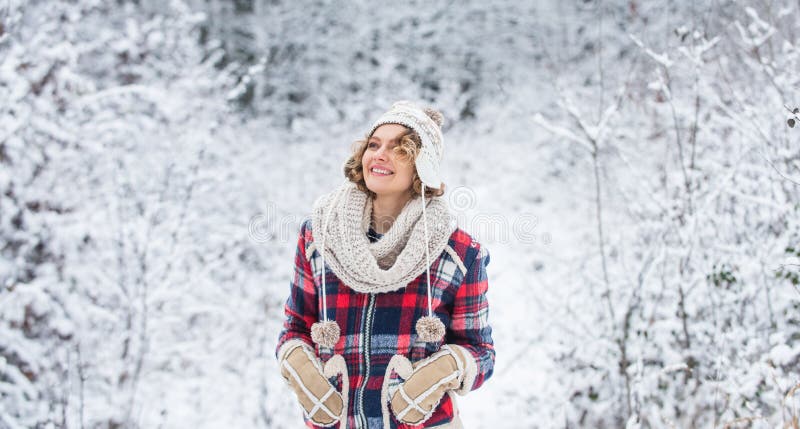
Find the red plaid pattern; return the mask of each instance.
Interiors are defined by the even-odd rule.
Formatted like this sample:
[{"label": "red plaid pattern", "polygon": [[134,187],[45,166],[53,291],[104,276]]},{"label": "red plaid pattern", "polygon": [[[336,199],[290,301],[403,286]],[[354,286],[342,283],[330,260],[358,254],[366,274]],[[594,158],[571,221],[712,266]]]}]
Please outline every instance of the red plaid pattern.
[{"label": "red plaid pattern", "polygon": [[[301,225],[295,258],[295,271],[286,305],[284,327],[279,336],[276,351],[288,340],[301,339],[313,347],[324,363],[336,353],[344,356],[349,376],[347,428],[382,428],[381,391],[385,375],[387,365],[393,355],[400,354],[415,362],[434,353],[444,344],[457,344],[467,349],[475,360],[477,372],[473,382],[466,390],[476,390],[492,375],[495,358],[495,354],[488,317],[488,303],[486,295],[488,284],[486,268],[490,258],[488,252],[467,233],[458,228],[450,237],[449,244],[463,262],[464,272],[446,250],[434,260],[431,266],[432,308],[447,328],[444,340],[440,344],[418,342],[415,327],[416,321],[427,314],[427,286],[424,273],[401,290],[387,293],[367,294],[357,292],[344,285],[329,268],[325,268],[328,319],[339,323],[342,334],[334,348],[319,347],[311,341],[310,326],[322,318],[321,279],[321,258],[317,249],[307,252],[313,240],[310,219]],[[433,427],[453,420],[454,406],[449,395],[445,395],[431,418],[424,423],[425,427]],[[393,428],[422,428],[397,423],[392,414],[390,421]],[[341,388],[340,380],[332,380],[337,388]],[[316,427],[306,420],[307,427]]]}]

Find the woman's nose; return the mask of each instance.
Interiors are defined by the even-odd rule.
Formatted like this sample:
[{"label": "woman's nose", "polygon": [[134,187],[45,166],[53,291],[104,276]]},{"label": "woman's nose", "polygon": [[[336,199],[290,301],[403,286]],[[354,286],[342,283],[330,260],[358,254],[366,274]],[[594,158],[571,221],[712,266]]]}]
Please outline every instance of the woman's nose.
[{"label": "woman's nose", "polygon": [[385,160],[387,156],[385,146],[381,146],[376,152],[374,156],[376,159],[380,159]]}]

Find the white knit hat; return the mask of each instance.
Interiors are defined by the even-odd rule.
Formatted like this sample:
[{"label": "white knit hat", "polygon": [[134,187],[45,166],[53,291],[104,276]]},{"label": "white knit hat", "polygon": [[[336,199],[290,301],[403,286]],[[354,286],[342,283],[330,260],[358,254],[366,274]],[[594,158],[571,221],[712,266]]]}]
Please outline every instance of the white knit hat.
[{"label": "white knit hat", "polygon": [[369,136],[381,125],[389,123],[401,124],[412,129],[421,137],[421,149],[416,158],[415,164],[418,175],[427,188],[440,189],[442,182],[440,174],[440,166],[443,156],[443,135],[441,129],[443,118],[440,112],[430,108],[421,108],[408,100],[403,100],[393,103],[390,109],[379,117],[373,124]]}]

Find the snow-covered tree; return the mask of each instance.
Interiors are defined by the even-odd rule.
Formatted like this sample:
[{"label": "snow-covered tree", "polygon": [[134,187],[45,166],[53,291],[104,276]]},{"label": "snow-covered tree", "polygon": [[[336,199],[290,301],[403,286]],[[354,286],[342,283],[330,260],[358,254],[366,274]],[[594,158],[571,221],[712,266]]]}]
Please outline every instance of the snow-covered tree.
[{"label": "snow-covered tree", "polygon": [[[558,124],[539,115],[535,121],[568,144],[580,146],[594,169],[598,249],[588,257],[582,291],[572,288],[563,293],[572,301],[558,317],[568,320],[558,356],[573,390],[567,423],[597,427],[708,427],[737,423],[782,424],[798,418],[791,408],[800,359],[800,332],[796,316],[800,295],[792,285],[793,273],[783,261],[794,254],[796,239],[797,204],[800,187],[786,172],[797,177],[798,137],[787,127],[785,106],[792,103],[790,90],[797,85],[797,27],[790,8],[773,10],[737,6],[728,14],[715,14],[716,9],[694,11],[711,19],[674,28],[674,42],[656,48],[631,30],[628,35],[640,54],[629,66],[630,72],[610,80],[616,86],[598,118],[575,98],[598,100],[597,87],[562,90],[563,120]],[[766,21],[758,14],[771,14]]]}]

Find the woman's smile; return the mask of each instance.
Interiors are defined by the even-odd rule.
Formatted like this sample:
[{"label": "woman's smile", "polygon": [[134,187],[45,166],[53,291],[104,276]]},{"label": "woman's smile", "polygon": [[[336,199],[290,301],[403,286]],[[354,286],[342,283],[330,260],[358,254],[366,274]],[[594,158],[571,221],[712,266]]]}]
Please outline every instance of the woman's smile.
[{"label": "woman's smile", "polygon": [[392,171],[385,167],[379,166],[373,166],[370,171],[374,176],[382,177],[386,177],[392,175],[393,173]]}]

